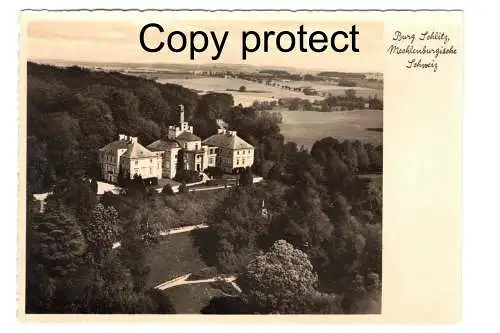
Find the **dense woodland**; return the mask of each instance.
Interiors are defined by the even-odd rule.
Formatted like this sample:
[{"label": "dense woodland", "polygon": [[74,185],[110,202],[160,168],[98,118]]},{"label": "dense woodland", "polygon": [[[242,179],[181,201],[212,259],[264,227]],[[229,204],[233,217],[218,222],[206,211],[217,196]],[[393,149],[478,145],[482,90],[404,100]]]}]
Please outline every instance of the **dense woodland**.
[{"label": "dense woodland", "polygon": [[[163,84],[118,73],[95,72],[75,67],[62,68],[28,63],[27,216],[27,312],[44,313],[174,313],[174,307],[166,296],[153,291],[145,284],[149,270],[144,257],[157,245],[159,229],[204,222],[210,225],[206,232],[193,234],[194,242],[207,265],[216,267],[220,273],[237,273],[243,292],[238,298],[214,298],[203,313],[380,313],[382,209],[381,182],[360,175],[382,172],[382,147],[355,141],[339,141],[333,138],[325,138],[316,142],[310,152],[284,140],[279,127],[279,119],[269,113],[235,105],[230,94],[208,94],[203,96],[177,85]],[[167,126],[178,122],[177,107],[180,103],[185,105],[187,120],[193,124],[195,133],[204,138],[216,132],[216,119],[221,118],[244,139],[256,147],[256,160],[252,172],[266,177],[264,184],[241,182],[241,186],[202,196],[189,193],[151,193],[143,186],[136,186],[124,195],[105,194],[99,198],[95,192],[95,182],[90,182],[83,176],[98,177],[96,150],[116,138],[118,132],[138,136],[141,143],[146,144],[166,135]],[[32,209],[32,194],[51,189],[54,194],[49,197],[45,213],[41,214]],[[119,250],[111,250],[111,244],[119,239],[122,244]],[[263,201],[269,213],[267,218],[260,213]],[[290,275],[291,268],[301,274]],[[282,264],[282,270],[273,271],[277,266]]]}]

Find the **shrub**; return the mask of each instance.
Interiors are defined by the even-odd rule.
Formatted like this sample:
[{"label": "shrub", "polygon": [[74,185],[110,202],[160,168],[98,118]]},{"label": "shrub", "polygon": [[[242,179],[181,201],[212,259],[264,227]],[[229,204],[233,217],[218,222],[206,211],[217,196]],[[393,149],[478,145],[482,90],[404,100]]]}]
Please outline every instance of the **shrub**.
[{"label": "shrub", "polygon": [[174,192],[171,185],[169,184],[168,184],[164,186],[162,190],[162,194],[167,195],[173,195],[174,193]]},{"label": "shrub", "polygon": [[188,192],[187,186],[184,183],[180,185],[179,188],[179,193],[184,193]]},{"label": "shrub", "polygon": [[204,172],[210,177],[216,178],[220,178],[223,176],[223,172],[220,168],[216,167],[209,167],[204,170]]},{"label": "shrub", "polygon": [[202,180],[202,176],[197,171],[193,170],[179,170],[176,175],[174,179],[180,182],[187,183],[193,183],[198,182]]},{"label": "shrub", "polygon": [[245,168],[240,174],[239,181],[240,185],[241,185],[245,186],[253,184],[253,176],[250,168]]},{"label": "shrub", "polygon": [[224,185],[226,184],[225,180],[221,179],[212,179],[214,180],[209,180],[204,184],[207,186],[217,186]]}]

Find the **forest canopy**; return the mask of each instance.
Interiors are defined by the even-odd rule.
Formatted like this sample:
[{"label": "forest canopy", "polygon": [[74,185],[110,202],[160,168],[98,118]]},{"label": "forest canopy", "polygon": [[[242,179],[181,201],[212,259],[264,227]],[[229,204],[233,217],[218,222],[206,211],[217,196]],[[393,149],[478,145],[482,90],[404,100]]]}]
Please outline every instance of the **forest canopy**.
[{"label": "forest canopy", "polygon": [[[285,140],[280,131],[279,118],[251,107],[235,106],[231,94],[213,93],[200,96],[195,92],[178,85],[157,83],[151,80],[115,73],[96,72],[76,67],[61,68],[28,63],[27,210],[27,312],[43,313],[171,313],[175,311],[170,300],[145,287],[150,267],[146,266],[148,251],[154,251],[160,229],[195,223],[208,223],[206,231],[194,234],[193,240],[204,262],[221,273],[239,274],[243,292],[239,300],[240,308],[234,310],[234,299],[215,299],[207,306],[206,313],[276,313],[380,313],[382,230],[382,191],[380,177],[366,177],[382,173],[383,147],[357,141],[340,141],[330,136],[317,141],[309,151]],[[204,139],[217,131],[216,120],[221,118],[244,139],[256,148],[254,167],[241,177],[243,185],[215,193],[203,200],[191,193],[173,194],[147,193],[143,187],[125,196],[107,193],[99,198],[92,184],[81,176],[99,177],[96,151],[121,133],[137,136],[146,145],[164,135],[169,126],[178,122],[178,104],[185,105],[186,119],[193,124],[195,132]],[[278,287],[281,280],[275,268],[268,270],[274,274],[264,278],[258,273],[267,267],[293,267],[290,255],[300,258],[300,279],[285,275],[289,286],[305,286],[301,299]],[[39,214],[34,208],[31,194],[50,189],[54,192],[48,199],[45,213]],[[264,175],[266,180],[260,185],[244,180],[253,174]],[[119,239],[122,245],[119,251],[111,251],[110,244]],[[275,297],[283,298],[285,302],[275,303]],[[263,204],[269,214],[262,214]]]},{"label": "forest canopy", "polygon": [[126,75],[116,72],[105,72],[93,71],[75,66],[64,68],[28,63],[27,110],[27,176],[28,190],[33,193],[48,190],[56,181],[72,176],[85,176],[98,177],[97,150],[116,138],[119,132],[138,137],[140,142],[145,145],[166,136],[169,126],[179,122],[178,105],[183,104],[185,108],[186,120],[193,125],[195,133],[203,139],[217,132],[216,119],[221,118],[232,128],[238,131],[238,135],[256,147],[256,161],[253,169],[259,170],[263,160],[277,158],[280,154],[278,147],[283,146],[284,138],[279,132],[279,126],[277,120],[261,112],[257,113],[254,109],[235,106],[233,98],[230,94],[212,93],[200,96],[195,92],[178,85],[158,83],[152,80]]}]

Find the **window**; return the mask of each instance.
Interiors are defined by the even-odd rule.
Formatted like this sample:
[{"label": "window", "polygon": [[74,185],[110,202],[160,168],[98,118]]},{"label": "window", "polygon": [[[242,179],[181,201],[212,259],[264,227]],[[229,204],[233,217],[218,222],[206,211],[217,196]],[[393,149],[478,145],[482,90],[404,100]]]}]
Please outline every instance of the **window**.
[{"label": "window", "polygon": [[239,165],[240,164],[240,160],[238,159],[237,158],[236,165]]},{"label": "window", "polygon": [[239,153],[241,152],[237,151],[237,155],[239,155]]},{"label": "window", "polygon": [[149,173],[150,175],[153,174],[152,168],[149,168]]},{"label": "window", "polygon": [[137,168],[135,169],[134,170],[135,174],[138,174],[139,173],[139,169]]},{"label": "window", "polygon": [[138,165],[138,161],[136,159],[135,164],[136,165]]},{"label": "window", "polygon": [[154,160],[150,159],[150,163],[153,163],[153,161]]}]

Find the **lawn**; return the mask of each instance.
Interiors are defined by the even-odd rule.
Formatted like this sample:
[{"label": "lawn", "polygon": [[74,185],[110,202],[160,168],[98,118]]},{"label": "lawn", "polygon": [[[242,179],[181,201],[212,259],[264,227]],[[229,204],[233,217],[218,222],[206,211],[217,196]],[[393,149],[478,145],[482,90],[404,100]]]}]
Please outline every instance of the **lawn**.
[{"label": "lawn", "polygon": [[[188,273],[192,273],[198,275],[212,275],[215,269],[207,267],[201,258],[197,249],[195,246],[191,236],[192,232],[187,232],[167,236],[158,244],[150,249],[147,261],[151,270],[148,279],[147,286],[153,287],[161,283]],[[204,232],[202,230],[195,232]]]},{"label": "lawn", "polygon": [[283,117],[283,122],[280,126],[286,141],[292,141],[309,149],[311,148],[315,141],[330,136],[339,139],[359,140],[365,142],[371,142],[375,144],[381,144],[383,135],[382,131],[375,131],[370,129],[383,127],[383,111],[359,110],[356,111],[328,112],[302,111],[280,111]]},{"label": "lawn", "polygon": [[[181,233],[168,236],[158,244],[151,249],[148,258],[148,263],[151,269],[148,279],[147,286],[153,287],[161,283],[192,272],[191,280],[203,279],[213,277],[218,275],[217,270],[212,267],[208,267],[201,258],[197,249],[194,244],[192,237],[193,232]],[[223,296],[224,292],[214,283],[202,283],[176,286],[162,292],[169,296],[177,313],[188,314],[199,314],[202,309],[207,305],[212,297]],[[195,231],[196,232],[203,232],[203,230]]]},{"label": "lawn", "polygon": [[224,296],[224,293],[219,289],[214,288],[211,283],[204,283],[202,284],[194,284],[177,286],[164,291],[169,297],[177,313],[182,314],[199,314],[204,307],[209,304],[211,298],[220,296]]}]

